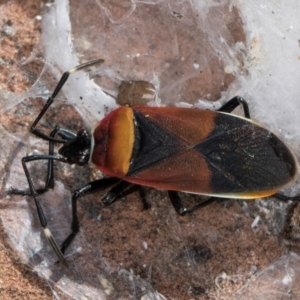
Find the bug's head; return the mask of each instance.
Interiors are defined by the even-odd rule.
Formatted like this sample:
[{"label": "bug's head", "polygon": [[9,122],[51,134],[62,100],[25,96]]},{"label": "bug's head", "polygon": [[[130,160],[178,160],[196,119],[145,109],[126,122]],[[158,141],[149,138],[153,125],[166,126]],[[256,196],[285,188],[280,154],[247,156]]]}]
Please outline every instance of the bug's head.
[{"label": "bug's head", "polygon": [[85,164],[89,161],[90,153],[91,142],[91,138],[89,134],[86,130],[79,130],[76,137],[75,138],[68,141],[59,149],[59,154],[68,159],[68,163],[71,164],[75,164],[81,166]]}]

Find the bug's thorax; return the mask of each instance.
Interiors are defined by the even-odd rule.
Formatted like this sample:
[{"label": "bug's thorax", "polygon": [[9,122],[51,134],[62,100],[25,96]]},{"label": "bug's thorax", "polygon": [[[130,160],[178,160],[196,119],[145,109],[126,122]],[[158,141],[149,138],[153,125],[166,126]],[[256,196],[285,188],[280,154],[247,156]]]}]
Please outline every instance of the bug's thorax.
[{"label": "bug's thorax", "polygon": [[68,141],[59,149],[59,154],[60,154],[68,159],[68,163],[71,164],[75,164],[81,166],[85,164],[89,161],[90,155],[91,141],[91,137],[89,133],[85,130],[82,129],[77,132],[77,134],[75,138]]},{"label": "bug's thorax", "polygon": [[129,107],[121,107],[116,109],[95,125],[92,134],[92,140],[91,142],[92,146],[90,162],[93,165],[104,173],[114,177],[123,178],[128,172],[132,155],[134,142],[134,118],[132,109]]}]

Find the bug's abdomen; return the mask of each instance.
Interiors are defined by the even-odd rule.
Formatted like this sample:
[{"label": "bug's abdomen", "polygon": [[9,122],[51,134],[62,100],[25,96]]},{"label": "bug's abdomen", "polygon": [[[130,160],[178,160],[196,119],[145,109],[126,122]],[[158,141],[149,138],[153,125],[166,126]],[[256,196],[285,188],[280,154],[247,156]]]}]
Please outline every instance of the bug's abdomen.
[{"label": "bug's abdomen", "polygon": [[93,132],[93,146],[91,158],[92,164],[104,173],[114,177],[122,178],[127,174],[133,149],[134,139],[134,122],[132,109],[128,107],[121,107],[113,111],[96,125]]}]

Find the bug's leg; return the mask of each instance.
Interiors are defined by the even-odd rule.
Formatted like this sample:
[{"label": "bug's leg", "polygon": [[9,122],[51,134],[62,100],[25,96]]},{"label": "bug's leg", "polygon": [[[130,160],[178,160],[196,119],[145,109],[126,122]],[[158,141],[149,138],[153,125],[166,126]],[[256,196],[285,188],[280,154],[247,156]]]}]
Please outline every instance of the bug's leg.
[{"label": "bug's leg", "polygon": [[117,198],[121,198],[134,192],[137,191],[139,192],[139,196],[143,206],[143,210],[146,210],[150,208],[151,206],[148,202],[146,198],[145,190],[144,190],[143,186],[135,184],[134,184],[122,193],[119,194]]},{"label": "bug's leg", "polygon": [[79,231],[79,222],[77,214],[77,202],[78,198],[82,197],[82,196],[104,190],[116,184],[120,181],[120,179],[112,177],[108,178],[105,178],[94,181],[89,183],[83,187],[75,191],[72,197],[72,203],[71,201],[72,209],[72,216],[71,233],[65,240],[62,244],[60,252],[64,253],[67,248],[70,244],[76,235]]},{"label": "bug's leg", "polygon": [[246,100],[239,96],[237,96],[231,99],[222,106],[218,111],[230,113],[237,107],[240,105],[244,106],[243,107],[245,117],[250,119],[250,114],[248,104],[246,101]]},{"label": "bug's leg", "polygon": [[118,199],[126,196],[136,191],[139,191],[140,198],[142,202],[144,211],[145,210],[151,207],[150,206],[146,199],[146,196],[143,187],[139,185],[130,183],[122,180],[118,183],[103,197],[102,201],[105,205],[109,205],[111,204]]},{"label": "bug's leg", "polygon": [[141,199],[143,205],[143,209],[146,210],[150,208],[151,206],[148,202],[146,198],[146,196],[144,188],[142,186],[138,186],[139,188],[140,199]]},{"label": "bug's leg", "polygon": [[[116,185],[112,187],[112,189],[108,191],[104,197],[102,199],[103,204],[108,205],[112,204],[114,202],[119,198],[121,198],[135,191],[137,189],[135,189],[131,191],[131,188],[135,186],[135,185],[123,180],[120,180]],[[129,188],[129,193],[125,193],[126,190],[127,192]]]},{"label": "bug's leg", "polygon": [[[47,175],[46,177],[45,184],[44,188],[36,189],[36,192],[39,194],[46,192],[49,188],[53,188],[54,186],[53,165],[53,161],[52,159],[48,159]],[[67,141],[76,137],[76,134],[68,130],[57,127],[50,133],[50,137],[52,138],[57,134],[61,136],[64,140],[65,141]],[[31,191],[29,190],[21,190],[13,188],[9,191],[9,194],[23,195],[31,195]],[[50,140],[49,143],[49,150],[48,154],[51,156],[54,155],[54,142]]]},{"label": "bug's leg", "polygon": [[55,98],[62,88],[71,74],[90,66],[100,63],[101,63],[105,60],[102,59],[98,59],[98,60],[91,61],[80,65],[70,70],[65,72],[62,76],[54,91],[47,101],[43,108],[31,126],[31,132],[35,135],[45,140],[60,143],[64,143],[65,141],[60,139],[56,139],[53,137],[49,136],[38,129],[36,127],[41,118],[42,118],[50,106],[53,102]]},{"label": "bug's leg", "polygon": [[168,194],[172,204],[175,210],[179,215],[183,216],[188,213],[194,212],[196,210],[204,207],[208,205],[217,201],[220,201],[221,199],[214,197],[212,197],[201,203],[196,205],[193,207],[188,209],[183,205],[178,193],[179,192],[173,191],[168,191]]},{"label": "bug's leg", "polygon": [[139,193],[140,200],[142,201],[143,209],[144,210],[146,210],[150,208],[151,206],[146,199],[146,195],[143,186],[135,184],[130,184],[133,186],[131,186],[127,189],[118,195],[116,199],[124,197],[136,191],[140,192]]},{"label": "bug's leg", "polygon": [[277,194],[271,195],[273,196],[279,200],[280,200],[285,202],[290,200],[293,201],[300,201],[300,196],[289,197],[289,196],[284,195],[276,193]]}]

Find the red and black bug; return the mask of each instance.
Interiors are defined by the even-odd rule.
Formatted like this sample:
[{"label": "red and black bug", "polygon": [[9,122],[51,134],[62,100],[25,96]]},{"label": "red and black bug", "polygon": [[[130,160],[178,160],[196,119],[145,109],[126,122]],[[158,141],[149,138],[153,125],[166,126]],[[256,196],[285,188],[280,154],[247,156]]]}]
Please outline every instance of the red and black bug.
[{"label": "red and black bug", "polygon": [[[242,97],[234,97],[216,111],[170,107],[118,107],[96,124],[91,134],[85,130],[79,130],[76,134],[64,129],[57,127],[48,135],[35,128],[67,80],[70,74],[92,65],[102,62],[104,60],[96,60],[78,66],[64,73],[53,93],[31,126],[31,133],[49,142],[49,153],[45,155],[34,155],[23,157],[22,163],[29,186],[29,192],[12,189],[13,194],[31,195],[34,199],[41,225],[50,244],[61,262],[66,266],[68,265],[63,253],[79,231],[79,223],[77,215],[77,199],[84,195],[111,188],[102,200],[104,204],[109,205],[119,198],[138,190],[145,206],[148,206],[141,186],[145,186],[167,190],[172,204],[178,214],[182,215],[209,204],[220,198],[231,198],[252,199],[273,195],[282,200],[300,200],[300,197],[289,197],[277,194],[278,190],[294,181],[298,175],[298,163],[292,151],[276,135],[251,120],[247,102]],[[74,192],[72,199],[72,231],[59,249],[48,227],[38,196],[53,186],[53,160],[71,164],[84,165],[88,163],[102,171],[107,177],[91,182]],[[44,189],[35,189],[26,164],[37,160],[48,160],[48,171]],[[178,191],[210,196],[208,200],[188,210],[182,205]],[[243,106],[245,117],[241,117],[230,114],[239,105]],[[63,143],[58,155],[54,155],[54,143]]]}]

